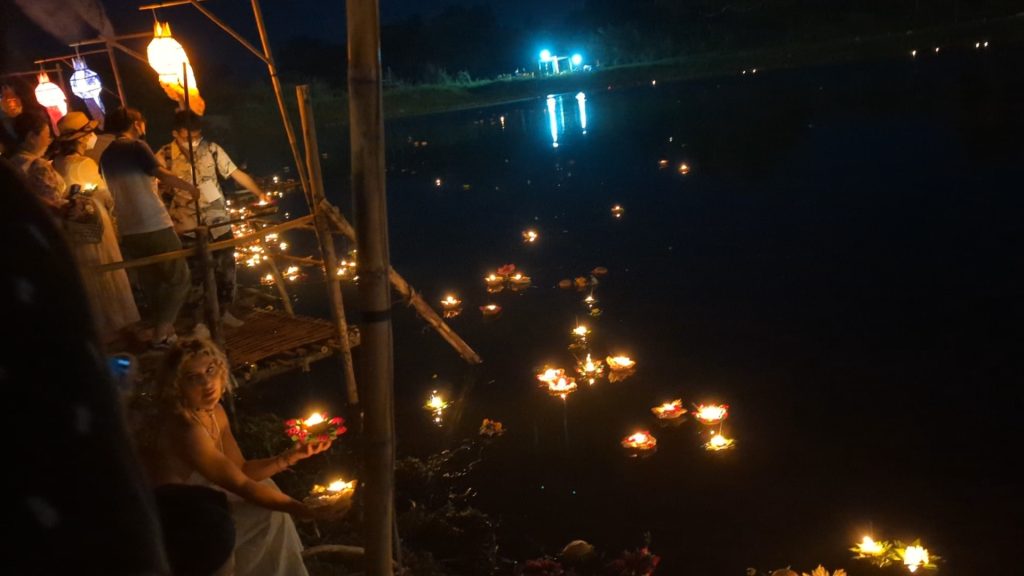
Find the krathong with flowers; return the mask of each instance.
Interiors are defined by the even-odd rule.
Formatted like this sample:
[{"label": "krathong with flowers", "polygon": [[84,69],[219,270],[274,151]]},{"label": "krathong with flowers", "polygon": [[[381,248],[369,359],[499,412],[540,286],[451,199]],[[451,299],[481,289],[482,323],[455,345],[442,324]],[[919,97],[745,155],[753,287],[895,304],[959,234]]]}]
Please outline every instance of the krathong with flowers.
[{"label": "krathong with flowers", "polygon": [[314,412],[305,419],[290,419],[285,421],[285,434],[294,442],[305,444],[311,444],[332,441],[347,432],[343,418],[337,417],[328,418],[319,412]]},{"label": "krathong with flowers", "polygon": [[714,433],[708,442],[704,444],[704,448],[709,451],[715,451],[713,452],[721,451],[733,448],[735,444],[734,440],[719,433]]},{"label": "krathong with flowers", "polygon": [[329,506],[345,500],[350,500],[354,494],[357,484],[356,480],[345,481],[344,479],[338,478],[325,485],[314,484],[314,485],[305,501],[308,505],[315,506]]},{"label": "krathong with flowers", "polygon": [[562,375],[547,384],[547,390],[550,395],[559,397],[565,400],[569,394],[577,391],[578,387],[574,379]]},{"label": "krathong with flowers", "polygon": [[539,233],[535,230],[529,229],[522,232],[522,236],[524,243],[534,243],[539,237]]},{"label": "krathong with flowers", "polygon": [[719,424],[725,420],[728,416],[728,405],[717,405],[713,404],[707,405],[702,404],[697,406],[693,417],[700,423],[711,426]]},{"label": "krathong with flowers", "polygon": [[453,318],[461,314],[462,310],[462,300],[451,294],[447,294],[440,302],[443,312],[443,316],[446,318]]},{"label": "krathong with flowers", "polygon": [[492,303],[478,307],[484,317],[494,317],[501,313],[502,306]]},{"label": "krathong with flowers", "polygon": [[935,561],[940,559],[921,544],[920,540],[916,540],[908,544],[898,540],[876,540],[870,536],[864,536],[860,542],[850,549],[855,554],[853,559],[864,560],[880,568],[902,565],[911,573],[915,573],[919,570],[933,570],[937,568]]},{"label": "krathong with flowers", "polygon": [[606,357],[606,363],[610,371],[609,377],[609,381],[614,383],[625,379],[634,374],[636,367],[636,362],[629,357],[622,355],[610,356]]},{"label": "krathong with flowers", "polygon": [[450,405],[437,390],[433,390],[424,407],[431,412],[433,422],[440,426],[443,421],[443,413]]},{"label": "krathong with flowers", "polygon": [[536,376],[537,380],[541,383],[540,386],[545,387],[565,376],[565,371],[562,369],[545,366]]},{"label": "krathong with flowers", "polygon": [[635,457],[652,453],[656,450],[657,440],[649,431],[638,431],[626,437],[621,441],[621,445],[629,451],[631,456]]},{"label": "krathong with flowers", "polygon": [[688,411],[683,406],[681,399],[676,399],[670,402],[665,402],[658,406],[651,408],[652,413],[660,420],[667,421],[677,421]]},{"label": "krathong with flowers", "polygon": [[604,370],[604,365],[600,359],[594,360],[589,352],[584,360],[579,362],[577,366],[577,372],[581,378],[591,385],[595,384],[597,379],[603,376]]}]

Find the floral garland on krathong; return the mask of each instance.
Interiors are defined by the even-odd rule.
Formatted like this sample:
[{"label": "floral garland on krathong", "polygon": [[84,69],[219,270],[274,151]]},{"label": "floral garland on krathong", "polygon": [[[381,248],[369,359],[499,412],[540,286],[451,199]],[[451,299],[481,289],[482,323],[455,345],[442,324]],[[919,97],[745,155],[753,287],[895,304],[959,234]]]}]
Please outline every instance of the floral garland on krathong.
[{"label": "floral garland on krathong", "polygon": [[326,442],[336,440],[338,436],[343,435],[347,430],[342,417],[333,417],[329,419],[325,419],[315,412],[311,417],[304,419],[290,419],[285,421],[285,433],[293,442],[306,444]]}]

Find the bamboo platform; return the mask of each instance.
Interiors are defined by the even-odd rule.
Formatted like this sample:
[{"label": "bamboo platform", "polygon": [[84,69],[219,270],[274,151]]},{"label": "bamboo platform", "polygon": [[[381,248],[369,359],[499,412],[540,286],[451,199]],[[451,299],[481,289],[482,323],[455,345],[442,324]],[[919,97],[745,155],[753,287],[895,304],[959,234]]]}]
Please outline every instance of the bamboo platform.
[{"label": "bamboo platform", "polygon": [[[340,351],[340,345],[337,340],[337,329],[333,322],[324,319],[302,316],[293,317],[283,312],[256,308],[250,308],[238,316],[246,322],[243,326],[225,330],[225,346],[232,370],[243,382],[252,383],[297,368],[308,368],[309,363],[332,355]],[[359,344],[359,329],[349,326],[350,348]]]}]

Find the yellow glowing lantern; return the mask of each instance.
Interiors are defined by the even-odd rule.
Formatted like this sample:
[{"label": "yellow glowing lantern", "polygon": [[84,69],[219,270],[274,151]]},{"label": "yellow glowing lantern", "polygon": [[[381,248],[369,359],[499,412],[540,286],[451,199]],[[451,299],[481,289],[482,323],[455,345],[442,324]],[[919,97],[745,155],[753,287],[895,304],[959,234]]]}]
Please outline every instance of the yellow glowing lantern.
[{"label": "yellow glowing lantern", "polygon": [[638,431],[626,437],[621,441],[621,445],[625,448],[631,451],[633,456],[635,456],[646,453],[650,453],[656,449],[657,441],[655,437],[648,431]]},{"label": "yellow glowing lantern", "polygon": [[682,405],[682,399],[676,399],[671,402],[667,402],[655,407],[651,408],[652,413],[660,420],[674,420],[679,418],[684,415],[687,411]]},{"label": "yellow glowing lantern", "polygon": [[49,80],[48,76],[45,72],[41,72],[38,76],[38,84],[35,90],[35,95],[38,103],[46,108],[50,112],[50,116],[54,121],[66,115],[68,110],[66,95],[60,87]]},{"label": "yellow glowing lantern", "polygon": [[577,371],[581,378],[586,379],[589,384],[593,385],[597,379],[603,374],[604,368],[603,363],[599,360],[593,360],[590,353],[588,353],[585,360],[579,363],[577,367]]},{"label": "yellow glowing lantern", "polygon": [[713,434],[711,438],[704,446],[708,451],[719,451],[729,449],[734,446],[734,440],[726,437],[720,434]]},{"label": "yellow glowing lantern", "polygon": [[183,47],[172,36],[169,23],[154,22],[154,39],[148,44],[147,53],[149,64],[158,74],[160,84],[169,98],[184,106],[184,87],[187,81],[189,92],[189,102],[191,110],[197,114],[202,115],[205,110],[205,104],[199,93],[193,70]]},{"label": "yellow glowing lantern", "polygon": [[534,230],[530,229],[522,232],[522,236],[525,243],[533,243],[539,238],[539,234]]},{"label": "yellow glowing lantern", "polygon": [[694,414],[695,419],[701,423],[707,425],[715,425],[720,423],[726,419],[728,415],[728,405],[705,405],[701,404],[697,408]]},{"label": "yellow glowing lantern", "polygon": [[906,546],[903,556],[904,563],[911,573],[915,572],[918,568],[929,565],[929,554],[928,550],[918,545]]}]

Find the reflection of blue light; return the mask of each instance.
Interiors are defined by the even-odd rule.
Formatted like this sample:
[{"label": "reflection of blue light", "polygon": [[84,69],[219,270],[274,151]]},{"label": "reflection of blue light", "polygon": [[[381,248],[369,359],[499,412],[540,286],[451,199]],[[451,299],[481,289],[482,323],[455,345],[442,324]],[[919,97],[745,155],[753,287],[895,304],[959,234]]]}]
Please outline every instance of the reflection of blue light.
[{"label": "reflection of blue light", "polygon": [[540,57],[541,62],[547,62],[551,60],[551,53],[549,50],[545,49],[540,52],[539,58]]},{"label": "reflection of blue light", "polygon": [[582,56],[579,54],[574,54],[571,59],[573,65],[578,66],[582,63]]},{"label": "reflection of blue light", "polygon": [[575,97],[578,103],[581,129],[583,134],[586,134],[587,124],[586,97],[583,92],[579,92]]},{"label": "reflection of blue light", "polygon": [[549,95],[546,100],[552,141],[552,146],[556,149],[558,146],[558,123],[555,114],[556,101],[554,95]]}]

